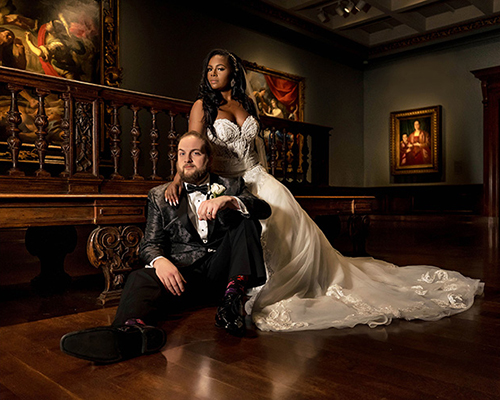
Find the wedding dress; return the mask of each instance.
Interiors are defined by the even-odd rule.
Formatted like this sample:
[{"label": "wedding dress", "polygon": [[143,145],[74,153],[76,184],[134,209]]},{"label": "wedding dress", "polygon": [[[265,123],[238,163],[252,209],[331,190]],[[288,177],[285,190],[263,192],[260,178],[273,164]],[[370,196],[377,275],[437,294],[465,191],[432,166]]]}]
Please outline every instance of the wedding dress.
[{"label": "wedding dress", "polygon": [[268,278],[267,282],[256,291],[246,305],[246,313],[251,313],[254,322],[260,330],[281,331],[352,327],[358,324],[367,324],[371,327],[390,323],[393,318],[435,320],[464,311],[472,306],[475,294],[482,294],[484,284],[478,280],[465,277],[458,272],[422,265],[401,267],[368,257],[353,258],[345,257],[332,247],[322,232],[296,201],[290,191],[260,165],[255,145],[255,138],[259,129],[258,122],[250,115],[240,127],[228,119],[217,119],[214,124],[215,133],[208,131],[208,135],[214,146],[212,170],[217,174],[230,177],[243,176],[251,192],[269,203],[272,209],[272,216],[263,222],[262,242]]}]

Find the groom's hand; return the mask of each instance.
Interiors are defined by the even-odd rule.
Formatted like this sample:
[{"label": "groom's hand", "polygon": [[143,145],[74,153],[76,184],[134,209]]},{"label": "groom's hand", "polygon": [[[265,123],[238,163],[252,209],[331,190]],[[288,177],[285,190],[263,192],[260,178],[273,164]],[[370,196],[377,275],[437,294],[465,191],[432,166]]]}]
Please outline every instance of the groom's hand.
[{"label": "groom's hand", "polygon": [[165,258],[158,258],[154,263],[154,267],[156,271],[158,277],[165,287],[168,290],[174,295],[180,296],[184,291],[184,284],[187,283],[177,268],[172,262]]},{"label": "groom's hand", "polygon": [[198,216],[200,220],[215,220],[218,212],[227,208],[230,208],[236,210],[240,209],[238,202],[235,197],[231,196],[222,196],[202,202],[198,210]]}]

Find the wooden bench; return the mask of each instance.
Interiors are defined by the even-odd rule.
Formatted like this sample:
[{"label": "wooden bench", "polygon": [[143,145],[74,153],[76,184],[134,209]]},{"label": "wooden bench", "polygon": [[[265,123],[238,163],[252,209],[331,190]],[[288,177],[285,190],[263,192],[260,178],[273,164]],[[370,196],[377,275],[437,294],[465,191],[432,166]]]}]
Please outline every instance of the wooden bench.
[{"label": "wooden bench", "polygon": [[[26,245],[29,251],[41,260],[41,271],[35,282],[41,288],[57,285],[65,285],[70,279],[64,270],[64,257],[73,250],[76,243],[75,225],[96,225],[87,240],[87,253],[90,263],[97,268],[101,268],[105,278],[105,287],[98,300],[102,305],[119,299],[125,278],[138,262],[138,247],[143,234],[142,227],[146,220],[146,207],[147,195],[138,194],[134,195],[74,194],[67,195],[53,194],[0,194],[0,229],[11,228],[27,228]],[[367,218],[373,207],[374,198],[366,196],[297,196],[297,200],[312,217],[338,215],[349,215],[350,234],[353,242],[353,252],[363,256]],[[41,240],[49,236],[51,241]]]},{"label": "wooden bench", "polygon": [[[76,243],[75,225],[92,225],[96,226],[87,240],[87,255],[92,265],[103,270],[105,281],[105,287],[98,300],[102,304],[119,298],[126,274],[131,271],[138,258],[138,245],[144,233],[140,226],[146,222],[145,209],[147,195],[120,195],[84,194],[80,195],[40,194],[0,194],[0,228],[28,228],[26,236],[26,246],[30,253],[38,257],[41,263],[41,273],[33,282],[41,292],[55,290],[68,284],[70,279],[64,270],[64,257],[74,250]],[[49,236],[51,240],[43,240]]]}]

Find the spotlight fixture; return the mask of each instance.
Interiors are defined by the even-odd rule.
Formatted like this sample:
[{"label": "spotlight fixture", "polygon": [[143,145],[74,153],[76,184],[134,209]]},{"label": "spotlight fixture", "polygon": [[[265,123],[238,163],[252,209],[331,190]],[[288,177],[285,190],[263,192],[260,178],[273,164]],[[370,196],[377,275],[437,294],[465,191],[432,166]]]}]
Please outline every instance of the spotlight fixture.
[{"label": "spotlight fixture", "polygon": [[365,7],[366,3],[364,0],[360,0],[356,3],[355,8],[358,11],[363,11],[361,10]]},{"label": "spotlight fixture", "polygon": [[360,0],[356,3],[355,8],[356,10],[365,12],[366,13],[370,10],[371,6],[372,5],[367,4],[364,0]]},{"label": "spotlight fixture", "polygon": [[372,7],[363,0],[337,0],[335,10],[338,15],[345,18],[349,17],[350,15],[354,15],[361,11],[367,12]]},{"label": "spotlight fixture", "polygon": [[322,9],[320,9],[317,15],[317,16],[320,21],[320,22],[325,23],[329,22],[330,20],[327,13]]},{"label": "spotlight fixture", "polygon": [[352,13],[351,12],[354,8],[354,4],[350,1],[346,4],[344,4],[343,9],[346,14]]}]

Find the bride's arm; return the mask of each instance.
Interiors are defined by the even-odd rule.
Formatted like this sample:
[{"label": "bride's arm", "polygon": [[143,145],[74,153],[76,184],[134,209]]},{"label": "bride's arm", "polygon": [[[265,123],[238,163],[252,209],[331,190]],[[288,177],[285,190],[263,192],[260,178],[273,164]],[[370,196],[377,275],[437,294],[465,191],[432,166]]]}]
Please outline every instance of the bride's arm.
[{"label": "bride's arm", "polygon": [[200,133],[206,133],[206,126],[204,122],[204,116],[203,103],[201,98],[194,103],[190,112],[189,118],[189,122],[188,131],[196,131]]},{"label": "bride's arm", "polygon": [[[204,116],[202,100],[200,99],[194,103],[190,112],[189,121],[188,131],[196,131],[202,133],[204,133],[206,129],[205,125],[203,121]],[[177,172],[171,184],[167,188],[165,192],[165,197],[167,202],[171,205],[178,204],[179,200],[180,193],[182,188],[182,180]]]}]

